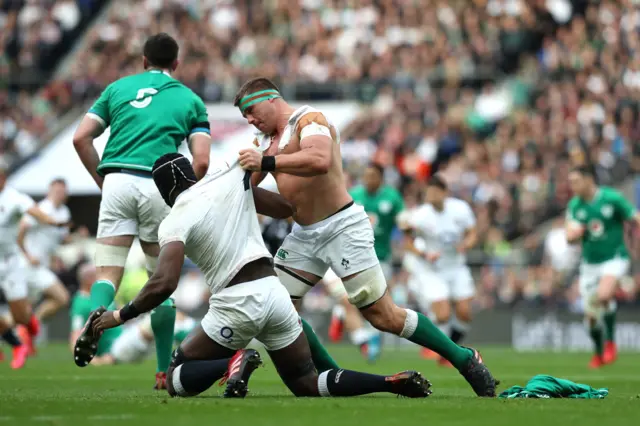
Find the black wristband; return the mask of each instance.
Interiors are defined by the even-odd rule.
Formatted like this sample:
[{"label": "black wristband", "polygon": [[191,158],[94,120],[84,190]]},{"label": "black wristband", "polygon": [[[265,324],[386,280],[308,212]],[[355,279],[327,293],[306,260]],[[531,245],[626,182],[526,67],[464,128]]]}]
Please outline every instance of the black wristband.
[{"label": "black wristband", "polygon": [[275,156],[264,156],[262,157],[261,166],[261,171],[265,171],[270,172],[275,171],[276,165]]},{"label": "black wristband", "polygon": [[124,322],[128,321],[140,315],[141,313],[133,304],[133,302],[129,302],[121,309],[120,310],[120,319]]}]

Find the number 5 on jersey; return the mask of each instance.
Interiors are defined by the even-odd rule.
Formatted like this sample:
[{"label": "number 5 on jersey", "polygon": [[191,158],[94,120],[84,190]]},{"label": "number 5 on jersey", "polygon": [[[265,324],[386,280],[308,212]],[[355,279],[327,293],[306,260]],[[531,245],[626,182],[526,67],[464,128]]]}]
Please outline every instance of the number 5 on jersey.
[{"label": "number 5 on jersey", "polygon": [[152,96],[158,93],[157,89],[151,88],[142,88],[144,89],[139,89],[136,96],[136,100],[128,103],[134,107],[139,109],[146,108],[150,104],[152,100]]}]

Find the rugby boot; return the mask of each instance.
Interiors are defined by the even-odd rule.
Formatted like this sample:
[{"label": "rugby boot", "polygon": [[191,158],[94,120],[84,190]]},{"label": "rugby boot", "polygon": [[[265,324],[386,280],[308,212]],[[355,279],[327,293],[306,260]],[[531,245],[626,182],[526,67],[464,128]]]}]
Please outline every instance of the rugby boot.
[{"label": "rugby boot", "polygon": [[153,388],[155,390],[166,390],[167,388],[167,376],[165,372],[157,372],[155,376],[155,384]]},{"label": "rugby boot", "polygon": [[597,369],[601,368],[604,364],[603,358],[601,355],[595,354],[592,358],[590,362],[588,367],[591,369]]},{"label": "rugby boot", "polygon": [[392,393],[409,398],[425,398],[432,394],[431,383],[426,379],[417,371],[405,371],[385,378],[385,381],[391,382],[392,388]]},{"label": "rugby boot", "polygon": [[22,344],[13,348],[13,358],[10,367],[13,369],[18,369],[22,368],[25,364],[28,357],[29,351],[26,345]]},{"label": "rugby boot", "polygon": [[230,360],[228,366],[228,370],[220,381],[220,387],[226,383],[226,388],[223,397],[228,398],[244,398],[248,391],[248,383],[251,375],[262,363],[260,355],[256,350],[250,349],[244,349],[238,351]]},{"label": "rugby boot", "polygon": [[77,366],[84,367],[88,365],[95,356],[98,349],[98,344],[101,333],[97,334],[94,333],[92,327],[92,323],[103,314],[107,310],[103,307],[101,307],[91,312],[87,321],[82,331],[75,344],[74,351],[74,360]]},{"label": "rugby boot", "polygon": [[473,355],[466,365],[458,371],[466,379],[473,389],[477,396],[484,397],[496,397],[496,388],[499,383],[492,375],[484,363],[480,354],[477,350],[471,348],[467,348],[473,351]]},{"label": "rugby boot", "polygon": [[612,341],[608,341],[605,343],[604,352],[602,358],[603,364],[611,364],[617,360],[617,345]]}]

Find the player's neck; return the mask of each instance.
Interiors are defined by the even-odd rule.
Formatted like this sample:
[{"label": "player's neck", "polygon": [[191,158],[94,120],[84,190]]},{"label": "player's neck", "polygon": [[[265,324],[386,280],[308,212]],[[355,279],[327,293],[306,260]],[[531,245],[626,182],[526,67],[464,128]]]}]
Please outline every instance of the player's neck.
[{"label": "player's neck", "polygon": [[61,202],[57,202],[53,199],[49,197],[46,198],[52,203],[52,204],[55,208],[59,208],[60,207],[62,203]]},{"label": "player's neck", "polygon": [[292,114],[295,112],[295,109],[287,104],[285,104],[279,118],[274,135],[272,136],[280,136],[283,134],[284,130],[288,124]]},{"label": "player's neck", "polygon": [[444,201],[441,203],[432,203],[433,208],[438,212],[443,212],[444,210]]},{"label": "player's neck", "polygon": [[591,202],[594,200],[599,190],[600,189],[596,186],[594,186],[588,193],[588,198],[587,196],[586,201]]}]

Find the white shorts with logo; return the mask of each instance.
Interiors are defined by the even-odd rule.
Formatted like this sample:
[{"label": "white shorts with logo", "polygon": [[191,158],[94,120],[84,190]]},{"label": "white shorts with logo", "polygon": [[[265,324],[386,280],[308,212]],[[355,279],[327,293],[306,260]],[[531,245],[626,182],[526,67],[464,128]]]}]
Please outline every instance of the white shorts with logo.
[{"label": "white shorts with logo", "polygon": [[301,322],[288,293],[277,277],[273,276],[232,286],[212,295],[209,300],[209,310],[203,319],[201,325],[206,334],[214,341],[225,347],[234,350],[246,347],[249,343],[254,338],[262,343],[269,352],[285,348],[290,345],[299,337],[302,332]]},{"label": "white shorts with logo", "polygon": [[597,294],[600,280],[603,276],[612,276],[618,279],[622,278],[628,273],[630,265],[629,259],[625,258],[615,258],[599,264],[591,264],[581,263],[579,273],[579,282],[580,292],[585,304],[585,313],[598,315],[603,309],[598,302]]},{"label": "white shorts with logo", "polygon": [[146,177],[124,173],[111,173],[105,176],[102,192],[102,199],[100,204],[97,237],[101,238],[114,236],[131,235],[138,236],[143,242],[158,242],[158,226],[171,210],[164,201],[151,177]]},{"label": "white shorts with logo", "polygon": [[[348,208],[324,220],[309,226],[294,225],[290,234],[286,237],[275,258],[275,264],[285,267],[304,271],[323,278],[329,268],[341,279],[373,267],[379,264],[374,248],[374,235],[369,218],[362,206],[354,204]],[[299,290],[288,289],[293,296],[302,297]],[[345,282],[345,288],[349,294],[349,282]]]},{"label": "white shorts with logo", "polygon": [[36,266],[29,266],[27,270],[27,276],[28,296],[31,301],[35,303],[39,300],[44,292],[59,281],[58,277],[48,268],[42,265]]},{"label": "white shorts with logo", "polygon": [[3,292],[7,301],[10,302],[27,298],[28,296],[28,288],[29,266],[25,258],[21,254],[15,253],[0,258],[0,288]]},{"label": "white shorts with logo", "polygon": [[457,301],[472,298],[475,294],[475,287],[471,273],[468,267],[464,265],[457,265],[445,270],[435,270],[426,266],[419,267],[411,277],[409,286],[418,301],[421,308],[425,305],[444,300],[450,300]]}]

